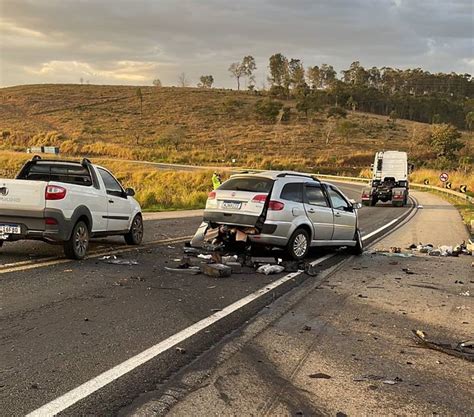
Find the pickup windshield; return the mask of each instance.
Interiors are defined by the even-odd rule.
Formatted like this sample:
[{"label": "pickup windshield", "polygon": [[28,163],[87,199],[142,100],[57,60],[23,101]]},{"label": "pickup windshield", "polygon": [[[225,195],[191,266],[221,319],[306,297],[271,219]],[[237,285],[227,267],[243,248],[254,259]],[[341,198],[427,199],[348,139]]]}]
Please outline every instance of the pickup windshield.
[{"label": "pickup windshield", "polygon": [[261,193],[269,193],[273,184],[273,180],[267,178],[257,177],[242,177],[240,178],[232,178],[222,184],[219,188],[219,190],[224,190],[239,191]]},{"label": "pickup windshield", "polygon": [[51,181],[86,186],[92,186],[92,179],[89,170],[81,165],[69,164],[49,163],[41,162],[43,163],[26,164],[17,177],[19,179],[37,181],[44,181],[48,182]]}]

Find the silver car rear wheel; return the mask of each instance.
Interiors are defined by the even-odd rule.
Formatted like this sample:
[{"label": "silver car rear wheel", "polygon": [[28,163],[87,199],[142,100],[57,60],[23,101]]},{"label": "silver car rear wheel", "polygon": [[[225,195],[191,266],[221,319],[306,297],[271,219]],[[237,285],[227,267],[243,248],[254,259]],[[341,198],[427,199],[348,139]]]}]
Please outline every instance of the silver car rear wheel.
[{"label": "silver car rear wheel", "polygon": [[287,250],[288,253],[293,259],[298,260],[305,258],[309,251],[310,241],[308,232],[304,229],[297,229],[293,234],[288,243]]}]

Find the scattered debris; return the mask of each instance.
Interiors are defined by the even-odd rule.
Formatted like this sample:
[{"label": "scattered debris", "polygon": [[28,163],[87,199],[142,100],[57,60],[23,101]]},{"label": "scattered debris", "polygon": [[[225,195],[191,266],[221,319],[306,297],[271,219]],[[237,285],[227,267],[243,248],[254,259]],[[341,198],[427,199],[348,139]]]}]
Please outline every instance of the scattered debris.
[{"label": "scattered debris", "polygon": [[310,327],[312,326],[304,325],[302,329],[304,331],[311,331],[312,328]]},{"label": "scattered debris", "polygon": [[276,274],[279,273],[283,272],[285,268],[283,266],[279,265],[273,265],[267,264],[259,267],[257,270],[258,273],[262,273],[266,275]]},{"label": "scattered debris", "polygon": [[192,255],[197,255],[201,253],[199,250],[193,247],[184,247],[183,251],[184,251],[185,254]]},{"label": "scattered debris", "polygon": [[202,265],[201,266],[201,272],[208,276],[216,278],[221,278],[230,277],[232,272],[232,271],[231,267],[223,264],[204,264]]},{"label": "scattered debris", "polygon": [[201,259],[210,260],[212,259],[212,255],[208,254],[204,255],[206,254],[198,254],[197,257]]},{"label": "scattered debris", "polygon": [[308,375],[310,377],[308,378],[317,379],[331,379],[331,376],[327,374],[323,373],[317,373]]},{"label": "scattered debris", "polygon": [[409,275],[412,275],[417,274],[408,268],[403,268],[402,271]]},{"label": "scattered debris", "polygon": [[397,253],[397,254],[401,253],[401,248],[399,247],[390,247],[390,253]]},{"label": "scattered debris", "polygon": [[129,260],[120,258],[115,255],[106,255],[99,259],[99,260],[109,264],[122,265],[127,265],[129,266],[138,265],[138,262],[134,260]]},{"label": "scattered debris", "polygon": [[231,268],[231,273],[234,274],[238,274],[242,273],[242,265],[238,262],[227,262],[224,264]]},{"label": "scattered debris", "polygon": [[379,381],[385,379],[383,378],[385,377],[376,375],[369,374],[367,375],[363,375],[358,377],[354,377],[353,380],[353,381],[357,382],[368,381]]},{"label": "scattered debris", "polygon": [[186,350],[185,349],[180,347],[176,347],[176,352],[182,354],[186,354]]},{"label": "scattered debris", "polygon": [[396,377],[393,379],[384,380],[383,383],[389,385],[394,385],[400,382],[403,382],[402,378]]},{"label": "scattered debris", "polygon": [[449,355],[455,356],[469,361],[474,362],[474,340],[471,340],[458,343],[447,343],[437,342],[432,340],[428,340],[426,333],[420,330],[412,330],[416,341],[423,346],[435,350],[440,351]]},{"label": "scattered debris", "polygon": [[321,269],[320,265],[314,265],[310,263],[307,263],[305,266],[304,270],[306,274],[312,277],[317,276],[321,270]]},{"label": "scattered debris", "polygon": [[165,270],[171,272],[186,273],[184,274],[196,275],[201,273],[201,269],[199,267],[195,266],[190,266],[192,267],[184,268],[175,268],[165,267]]},{"label": "scattered debris", "polygon": [[469,298],[470,294],[470,291],[468,290],[464,292],[462,292],[458,295],[464,296],[468,296]]}]

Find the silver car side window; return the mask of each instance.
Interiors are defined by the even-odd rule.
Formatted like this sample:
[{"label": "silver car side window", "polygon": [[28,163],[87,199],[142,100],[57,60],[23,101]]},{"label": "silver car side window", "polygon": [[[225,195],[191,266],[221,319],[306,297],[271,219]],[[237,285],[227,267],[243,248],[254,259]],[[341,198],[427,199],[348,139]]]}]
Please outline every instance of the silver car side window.
[{"label": "silver car side window", "polygon": [[285,185],[284,186],[280,194],[280,198],[288,201],[292,201],[298,203],[302,203],[303,201],[303,193],[302,184],[300,183],[289,183]]},{"label": "silver car side window", "polygon": [[345,209],[349,207],[348,203],[342,195],[336,190],[332,187],[328,187],[327,191],[330,198],[331,199],[332,207],[336,209]]},{"label": "silver car side window", "polygon": [[314,186],[307,186],[305,187],[306,197],[307,204],[323,207],[328,207],[328,203],[323,191],[320,187]]}]

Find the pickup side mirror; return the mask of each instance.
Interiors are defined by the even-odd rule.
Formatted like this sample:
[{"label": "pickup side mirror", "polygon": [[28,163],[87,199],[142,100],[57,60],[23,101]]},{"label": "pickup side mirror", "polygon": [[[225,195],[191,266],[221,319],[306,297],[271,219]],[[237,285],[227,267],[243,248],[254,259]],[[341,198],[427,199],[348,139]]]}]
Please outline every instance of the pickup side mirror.
[{"label": "pickup side mirror", "polygon": [[135,192],[134,189],[130,188],[126,188],[125,190],[125,194],[128,196],[132,197],[135,196]]}]

